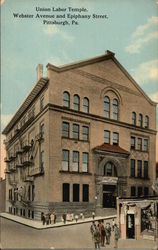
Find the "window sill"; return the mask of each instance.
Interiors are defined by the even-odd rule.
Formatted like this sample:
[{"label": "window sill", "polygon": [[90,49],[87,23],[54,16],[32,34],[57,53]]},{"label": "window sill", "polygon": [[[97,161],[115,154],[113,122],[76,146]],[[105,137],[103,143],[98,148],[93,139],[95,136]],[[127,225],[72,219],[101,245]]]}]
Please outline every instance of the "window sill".
[{"label": "window sill", "polygon": [[131,148],[130,147],[131,152],[133,150],[134,151],[146,153],[150,153],[149,152],[148,150],[142,150]]},{"label": "window sill", "polygon": [[144,177],[130,176],[128,177],[130,178],[137,179],[146,180],[150,180],[150,178],[148,177],[144,178]]},{"label": "window sill", "polygon": [[61,170],[58,172],[68,174],[73,174],[86,175],[92,175],[92,173],[87,172],[83,172],[71,171],[67,171]]},{"label": "window sill", "polygon": [[75,143],[80,142],[89,142],[87,143],[91,142],[89,140],[77,139],[64,136],[62,136],[62,139],[66,139],[74,141]]}]

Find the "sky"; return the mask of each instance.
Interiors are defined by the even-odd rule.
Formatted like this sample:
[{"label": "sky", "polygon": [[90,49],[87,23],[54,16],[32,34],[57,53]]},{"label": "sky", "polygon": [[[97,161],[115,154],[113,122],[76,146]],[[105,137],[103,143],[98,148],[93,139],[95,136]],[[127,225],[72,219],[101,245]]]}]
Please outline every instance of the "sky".
[{"label": "sky", "polygon": [[[35,84],[37,79],[36,74],[36,68],[39,63],[44,65],[44,76],[46,76],[46,66],[48,62],[55,65],[61,65],[93,57],[104,54],[106,50],[110,50],[114,52],[117,59],[131,75],[152,100],[158,102],[158,0],[70,0],[26,0],[1,0],[1,98],[1,131],[5,127],[19,106]],[[5,152],[4,147],[2,143],[5,136],[1,136],[1,175],[3,175],[3,159]],[[67,22],[69,24],[48,24],[48,21]],[[18,15],[33,15],[34,18],[14,17]],[[39,16],[42,15],[54,15],[54,18],[44,18]],[[104,18],[92,18],[93,14],[98,15],[104,15]],[[79,15],[92,15],[89,19],[84,17],[79,18]],[[157,110],[157,130],[158,128],[158,108]],[[63,15],[59,19],[55,15]],[[68,18],[67,14],[73,18]],[[58,8],[62,9],[59,12]]]}]

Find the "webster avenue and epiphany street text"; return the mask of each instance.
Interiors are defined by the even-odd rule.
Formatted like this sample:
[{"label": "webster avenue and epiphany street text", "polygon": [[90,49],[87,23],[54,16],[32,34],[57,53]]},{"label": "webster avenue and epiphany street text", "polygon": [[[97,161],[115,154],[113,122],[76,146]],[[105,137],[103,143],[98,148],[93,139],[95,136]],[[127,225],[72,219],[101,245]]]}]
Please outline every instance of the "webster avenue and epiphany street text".
[{"label": "webster avenue and epiphany street text", "polygon": [[35,9],[31,12],[33,13],[23,13],[13,12],[13,17],[19,19],[37,19],[41,20],[44,25],[79,25],[80,21],[83,20],[95,20],[106,19],[108,18],[107,14],[103,13],[90,13],[88,9],[83,7],[79,8],[67,7],[62,8],[60,7],[53,7],[49,8],[39,7],[35,7]]}]

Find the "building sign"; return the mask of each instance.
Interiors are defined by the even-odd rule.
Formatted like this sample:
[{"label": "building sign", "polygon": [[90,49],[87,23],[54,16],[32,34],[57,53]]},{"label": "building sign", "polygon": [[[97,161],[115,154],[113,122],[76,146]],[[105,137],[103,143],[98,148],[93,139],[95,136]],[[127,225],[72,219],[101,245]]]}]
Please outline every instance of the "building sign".
[{"label": "building sign", "polygon": [[117,185],[118,179],[118,177],[102,177],[101,182],[103,184]]}]

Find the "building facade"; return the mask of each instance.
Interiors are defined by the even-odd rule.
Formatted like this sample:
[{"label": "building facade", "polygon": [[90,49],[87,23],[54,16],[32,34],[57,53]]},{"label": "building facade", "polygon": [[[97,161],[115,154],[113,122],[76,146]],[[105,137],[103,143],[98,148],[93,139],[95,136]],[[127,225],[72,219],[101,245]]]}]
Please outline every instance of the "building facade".
[{"label": "building facade", "polygon": [[1,179],[0,177],[0,212],[5,212],[5,208],[6,198],[6,179]]},{"label": "building facade", "polygon": [[99,213],[105,208],[111,208],[116,206],[116,196],[145,196],[153,194],[151,186],[155,179],[156,137],[156,105],[143,91],[118,61],[113,52],[107,51],[104,55],[87,60],[60,67],[47,64],[48,78],[42,77],[42,65],[38,66],[38,81],[3,132],[6,136],[5,142],[7,154],[5,161],[7,165],[6,170],[7,187],[6,198],[6,211],[30,218],[39,219],[42,212],[54,211],[58,213],[68,212],[83,213],[87,215],[93,211]]}]

